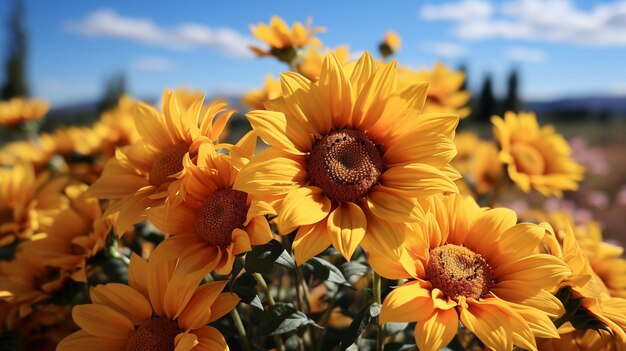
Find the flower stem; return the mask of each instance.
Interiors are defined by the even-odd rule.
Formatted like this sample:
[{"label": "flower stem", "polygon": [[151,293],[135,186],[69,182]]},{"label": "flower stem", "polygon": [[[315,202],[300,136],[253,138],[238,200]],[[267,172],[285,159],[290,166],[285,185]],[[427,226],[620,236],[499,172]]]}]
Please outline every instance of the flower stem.
[{"label": "flower stem", "polygon": [[250,346],[248,338],[244,326],[237,308],[234,308],[230,313],[231,316],[233,320],[235,326],[242,342],[242,347],[244,351],[250,351]]},{"label": "flower stem", "polygon": [[[373,290],[375,302],[379,305],[382,305],[381,298],[381,277],[375,272],[373,272]],[[384,347],[384,337],[383,324],[377,323],[377,351],[383,351]]]},{"label": "flower stem", "polygon": [[[261,287],[265,293],[267,299],[270,306],[274,306],[276,303],[274,299],[266,282],[263,277],[260,273],[254,273],[253,275],[257,282]],[[284,351],[285,347],[281,335],[273,335],[276,346],[279,351]]]}]

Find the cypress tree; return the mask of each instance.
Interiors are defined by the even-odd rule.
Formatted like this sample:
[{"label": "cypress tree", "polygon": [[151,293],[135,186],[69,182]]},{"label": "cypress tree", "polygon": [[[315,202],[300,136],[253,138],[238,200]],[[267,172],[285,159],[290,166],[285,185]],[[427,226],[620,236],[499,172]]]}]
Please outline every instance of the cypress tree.
[{"label": "cypress tree", "polygon": [[7,52],[8,54],[5,66],[6,78],[1,90],[1,97],[6,100],[16,96],[28,96],[28,86],[26,77],[27,53],[27,40],[24,25],[24,15],[25,11],[23,1],[21,0],[14,0],[11,14],[8,23],[8,31],[9,35]]}]

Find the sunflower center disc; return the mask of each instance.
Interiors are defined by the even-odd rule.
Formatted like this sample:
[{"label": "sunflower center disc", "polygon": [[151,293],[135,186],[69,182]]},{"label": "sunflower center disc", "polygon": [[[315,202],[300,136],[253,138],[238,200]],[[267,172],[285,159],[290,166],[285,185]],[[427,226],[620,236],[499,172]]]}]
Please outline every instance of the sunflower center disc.
[{"label": "sunflower center disc", "polygon": [[356,201],[367,194],[377,182],[382,172],[382,158],[381,151],[367,136],[363,131],[344,129],[332,132],[315,140],[309,156],[308,171],[312,184],[322,189],[329,198],[339,201]]},{"label": "sunflower center disc", "polygon": [[166,183],[171,180],[170,176],[179,172],[183,169],[182,161],[184,156],[188,151],[188,145],[184,143],[180,143],[172,147],[163,151],[155,158],[150,170],[149,179],[150,183],[155,186],[159,186]]},{"label": "sunflower center disc", "polygon": [[175,344],[175,337],[181,332],[178,327],[178,322],[163,318],[153,318],[141,324],[132,334],[129,339],[126,350],[129,351],[170,351],[174,350]]},{"label": "sunflower center disc", "polygon": [[511,146],[511,153],[515,161],[516,167],[520,172],[531,175],[541,175],[545,173],[545,162],[543,157],[539,151],[532,146],[527,144],[518,142]]},{"label": "sunflower center disc", "polygon": [[232,230],[239,228],[243,228],[246,218],[248,209],[247,204],[247,194],[238,190],[228,189],[223,189],[210,194],[202,203],[198,210],[194,226],[197,234],[199,236],[210,245],[214,246],[223,247],[228,246],[232,241]]},{"label": "sunflower center disc", "polygon": [[487,293],[493,285],[492,271],[488,264],[480,254],[477,254],[465,247],[452,244],[448,244],[431,250],[429,262],[425,268],[426,274],[426,279],[432,284],[433,288],[439,288],[446,296],[454,298],[461,296],[477,299]]}]

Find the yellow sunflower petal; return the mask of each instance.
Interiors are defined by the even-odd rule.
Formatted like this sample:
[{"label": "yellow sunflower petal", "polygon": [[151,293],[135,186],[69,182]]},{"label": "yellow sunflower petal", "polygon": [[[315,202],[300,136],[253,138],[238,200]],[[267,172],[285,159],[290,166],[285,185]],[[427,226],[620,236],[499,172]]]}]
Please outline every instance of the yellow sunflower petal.
[{"label": "yellow sunflower petal", "polygon": [[309,151],[313,141],[313,137],[301,124],[297,123],[289,122],[284,114],[280,112],[261,110],[255,110],[246,114],[249,121],[255,131],[263,141],[272,146],[293,154],[300,155],[304,154]]},{"label": "yellow sunflower petal", "polygon": [[415,163],[392,167],[382,174],[380,181],[384,186],[394,191],[400,192],[404,194],[426,196],[439,193],[447,192],[458,193],[458,189],[455,183],[451,179],[446,176],[439,170],[427,164]]},{"label": "yellow sunflower petal", "polygon": [[116,351],[125,349],[127,343],[127,339],[115,339],[104,337],[100,337],[92,335],[83,330],[80,330],[71,334],[59,342],[57,349],[59,351],[78,351],[82,350],[101,351]]},{"label": "yellow sunflower petal", "polygon": [[197,329],[207,324],[211,318],[212,310],[212,306],[226,285],[227,281],[217,281],[201,285],[194,293],[193,296],[180,316],[178,320],[180,328],[187,331]]},{"label": "yellow sunflower petal", "polygon": [[216,329],[209,326],[208,326],[192,331],[197,337],[199,343],[194,349],[194,351],[225,351],[229,350],[228,346],[222,334]]},{"label": "yellow sunflower petal", "polygon": [[230,293],[221,293],[218,297],[212,307],[211,312],[211,317],[208,322],[210,323],[222,317],[234,309],[238,305],[241,300],[236,294]]},{"label": "yellow sunflower petal", "polygon": [[267,221],[264,216],[257,216],[250,221],[246,227],[246,230],[249,236],[250,244],[253,245],[262,245],[270,241],[273,237],[273,233]]},{"label": "yellow sunflower petal", "polygon": [[129,286],[135,290],[140,292],[144,297],[148,297],[148,263],[140,256],[132,252],[130,260],[128,276],[128,280]]},{"label": "yellow sunflower petal", "polygon": [[367,204],[371,212],[383,220],[387,220],[400,223],[415,222],[423,220],[424,213],[421,207],[417,201],[400,196],[388,190],[382,185],[376,185],[370,192],[367,197]]},{"label": "yellow sunflower petal", "polygon": [[468,308],[461,308],[460,315],[460,320],[465,327],[472,332],[486,345],[492,349],[497,350],[512,350],[513,346],[513,341],[510,332],[502,321],[501,311],[495,308],[490,304],[478,304],[474,302],[468,301]]},{"label": "yellow sunflower petal", "polygon": [[417,346],[422,351],[436,351],[445,347],[452,339],[456,334],[458,327],[458,317],[456,309],[449,309],[447,310],[435,310],[432,316],[426,320],[417,322],[414,333]]},{"label": "yellow sunflower petal", "polygon": [[308,176],[304,167],[305,161],[304,157],[295,157],[278,149],[268,148],[255,156],[252,161],[245,166],[237,176],[233,185],[233,189],[242,191],[251,194],[262,194],[273,195],[284,194],[295,188],[299,187],[307,180]]},{"label": "yellow sunflower petal", "polygon": [[303,226],[299,229],[293,243],[293,250],[297,266],[302,264],[323,251],[329,247],[332,243],[331,239],[327,231],[327,226],[326,221],[321,221],[315,224]]},{"label": "yellow sunflower petal", "polygon": [[72,310],[72,316],[75,323],[85,331],[90,334],[98,337],[116,339],[127,339],[135,328],[133,322],[119,312],[108,306],[96,304],[87,304],[85,305],[77,305]]},{"label": "yellow sunflower petal", "polygon": [[365,215],[360,207],[354,203],[350,202],[344,202],[329,214],[327,223],[330,237],[334,247],[343,255],[345,259],[349,261],[356,248],[362,240],[365,235],[367,227],[367,220]]},{"label": "yellow sunflower petal", "polygon": [[199,342],[196,335],[191,333],[179,333],[175,338],[175,346],[174,351],[190,351],[195,348],[195,346],[199,344]]},{"label": "yellow sunflower petal", "polygon": [[405,322],[422,321],[430,317],[434,313],[434,308],[430,292],[425,286],[426,283],[418,281],[411,281],[393,290],[384,300],[379,317],[379,323],[398,322]]},{"label": "yellow sunflower petal", "polygon": [[321,189],[313,186],[299,188],[291,191],[284,197],[282,204],[282,208],[276,220],[279,233],[284,234],[290,233],[300,226],[314,224],[322,220],[329,214],[331,207],[331,203]]},{"label": "yellow sunflower petal", "polygon": [[112,283],[104,285],[99,285],[90,289],[90,296],[93,303],[105,305],[112,308],[126,316],[136,325],[148,319],[152,316],[152,309],[150,303],[145,296],[136,290],[124,284]]},{"label": "yellow sunflower petal", "polygon": [[[327,101],[330,106],[331,114],[333,121],[333,125],[340,128],[349,124],[349,118],[352,113],[352,94],[350,82],[338,60],[332,52],[328,52],[323,63],[319,79],[319,86]],[[327,130],[330,130],[330,126]]]}]

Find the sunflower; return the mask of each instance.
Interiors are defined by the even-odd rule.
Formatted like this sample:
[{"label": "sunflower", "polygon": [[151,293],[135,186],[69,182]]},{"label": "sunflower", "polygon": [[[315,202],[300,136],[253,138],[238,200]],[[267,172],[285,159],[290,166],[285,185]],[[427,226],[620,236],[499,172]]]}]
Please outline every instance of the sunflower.
[{"label": "sunflower", "polygon": [[229,350],[225,340],[218,330],[206,325],[229,313],[239,302],[239,297],[231,293],[221,293],[227,282],[220,281],[199,285],[207,270],[191,273],[180,270],[175,260],[158,264],[147,262],[133,253],[130,264],[128,285],[112,283],[91,288],[90,293],[92,304],[74,306],[72,313],[73,319],[81,329],[62,340],[57,349],[58,351],[87,350],[97,345],[99,350],[103,351],[171,350],[187,351],[192,349],[205,350]]},{"label": "sunflower", "polygon": [[[308,48],[298,64],[298,72],[307,78],[312,81],[317,81],[321,72],[324,60],[324,54],[320,52],[320,50],[313,48]],[[348,45],[341,45],[332,50],[335,56],[341,65],[345,67],[350,61],[351,57]]]},{"label": "sunflower", "polygon": [[400,91],[396,90],[396,61],[374,69],[375,63],[369,52],[345,71],[331,52],[326,57],[319,81],[315,83],[296,73],[282,73],[283,96],[267,103],[268,111],[250,111],[247,116],[254,130],[271,147],[259,153],[244,167],[235,181],[233,188],[255,196],[276,196],[279,200],[275,202],[278,215],[275,220],[280,234],[287,234],[298,229],[293,246],[297,263],[301,264],[322,251],[332,244],[345,258],[349,260],[362,238],[385,229],[381,226],[388,222],[415,222],[421,218],[421,210],[416,199],[435,193],[459,191],[452,180],[461,177],[449,164],[455,153],[453,139],[458,117],[447,114],[421,114],[428,84],[419,84]]},{"label": "sunflower", "polygon": [[384,59],[398,52],[401,46],[401,39],[399,35],[393,31],[387,31],[382,41],[379,45],[379,51]]},{"label": "sunflower", "polygon": [[399,69],[399,79],[398,83],[400,87],[412,85],[418,82],[429,82],[429,88],[428,95],[425,107],[425,112],[448,112],[458,114],[461,119],[470,115],[470,108],[466,106],[470,98],[470,93],[462,88],[465,81],[465,73],[461,71],[452,71],[444,64],[437,62],[432,70],[423,69],[417,72],[406,67]]},{"label": "sunflower", "polygon": [[313,35],[325,31],[325,28],[321,27],[312,28],[312,20],[308,19],[305,27],[299,22],[295,22],[290,30],[287,25],[279,16],[272,16],[269,26],[261,22],[256,26],[251,26],[250,30],[255,37],[269,45],[269,49],[265,50],[251,45],[250,48],[258,57],[269,56],[274,56],[283,62],[290,63],[296,58],[298,50],[306,46],[311,45],[318,47],[322,46],[321,41]]},{"label": "sunflower", "polygon": [[0,167],[0,247],[8,245],[18,240],[29,240],[34,233],[47,229],[52,223],[55,215],[67,205],[67,200],[62,194],[62,190],[67,180],[62,177],[52,179],[48,173],[43,173],[37,177],[32,165],[24,162],[19,162],[9,168]]},{"label": "sunflower", "polygon": [[218,140],[228,120],[235,111],[225,110],[226,104],[221,102],[213,102],[201,114],[203,96],[196,100],[192,107],[186,110],[180,107],[176,92],[165,91],[163,99],[163,114],[143,103],[138,104],[135,121],[141,139],[136,143],[117,150],[115,158],[108,161],[101,176],[88,191],[91,196],[110,200],[105,214],[119,213],[115,227],[118,235],[122,235],[134,224],[145,218],[147,209],[163,205],[168,197],[168,187],[174,180],[174,176],[183,169],[183,157],[188,154],[192,159],[196,157],[197,151],[203,143],[210,143]]},{"label": "sunflower", "polygon": [[54,223],[44,232],[37,235],[41,238],[23,244],[18,249],[26,254],[35,256],[46,266],[58,268],[68,273],[73,280],[87,283],[87,260],[93,257],[104,249],[111,225],[102,217],[102,211],[97,199],[87,198],[85,192],[88,185],[82,184],[66,186],[65,193],[70,201],[70,205],[55,216]]},{"label": "sunflower", "polygon": [[240,149],[241,153],[234,152],[230,154],[218,153],[211,147],[202,148],[197,158],[197,164],[192,163],[188,157],[185,158],[183,176],[176,182],[187,183],[185,201],[170,209],[162,207],[149,212],[148,218],[157,228],[171,235],[158,246],[150,258],[158,262],[178,257],[186,264],[191,264],[193,269],[204,267],[223,275],[230,274],[235,256],[251,250],[251,245],[265,244],[272,239],[273,235],[265,216],[270,208],[269,214],[275,214],[269,206],[249,196],[244,192],[231,188],[238,176],[240,167],[248,162],[256,146],[256,136],[250,131],[237,145],[229,147]]},{"label": "sunflower", "polygon": [[[609,351],[614,345],[618,350],[626,346],[626,318],[623,317],[626,310],[626,299],[612,296],[610,291],[599,276],[595,273],[585,253],[577,241],[570,223],[553,231],[551,227],[547,227],[552,235],[548,236],[545,241],[551,254],[560,258],[571,268],[572,272],[562,286],[572,287],[572,298],[582,299],[581,306],[592,317],[606,326],[609,330],[600,329],[596,332],[603,338],[607,338],[611,341],[605,342]],[[560,332],[564,334],[572,333],[572,337],[577,344],[583,343],[578,349],[585,350],[594,343],[598,345],[598,339],[586,336],[584,332],[574,330],[568,321]]]},{"label": "sunflower", "polygon": [[266,75],[265,80],[265,84],[262,89],[254,90],[247,93],[242,97],[241,102],[245,105],[254,109],[265,109],[264,104],[266,101],[274,99],[282,95],[282,90],[280,85],[280,81],[275,79],[270,75]]},{"label": "sunflower", "polygon": [[469,172],[471,165],[474,152],[480,140],[479,136],[476,133],[467,131],[456,133],[454,141],[457,151],[457,153],[455,157],[452,161],[453,166],[462,174],[464,175]]},{"label": "sunflower", "polygon": [[6,101],[0,101],[0,127],[13,127],[25,122],[36,121],[40,120],[49,110],[49,105],[47,101],[28,99],[21,97],[16,97]]},{"label": "sunflower", "polygon": [[[563,305],[551,293],[572,271],[557,257],[537,252],[547,231],[540,226],[528,223],[516,224],[517,218],[513,211],[502,208],[491,209],[479,208],[474,199],[455,196],[432,197],[425,222],[407,229],[401,236],[395,231],[372,237],[363,243],[373,269],[383,276],[392,279],[412,279],[391,292],[384,301],[379,318],[379,323],[416,321],[415,338],[418,348],[423,351],[438,350],[446,346],[457,332],[459,321],[489,348],[496,350],[512,350],[514,345],[531,350],[536,350],[535,337],[551,338],[558,337],[558,333],[550,318],[563,314]],[[379,248],[385,248],[382,255]]]},{"label": "sunflower", "polygon": [[561,197],[564,190],[577,190],[579,181],[583,178],[584,168],[572,160],[570,147],[562,136],[556,133],[552,126],[539,127],[534,113],[520,113],[506,112],[504,118],[494,116],[491,120],[494,125],[493,133],[501,146],[500,159],[508,165],[508,175],[519,188],[525,192],[535,189],[546,196],[553,195]]},{"label": "sunflower", "polygon": [[481,141],[476,148],[469,174],[474,186],[476,193],[482,195],[486,194],[493,190],[503,174],[503,167],[498,156],[498,148],[493,142],[487,141]]}]

